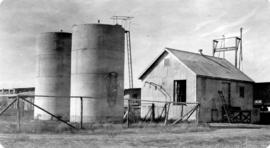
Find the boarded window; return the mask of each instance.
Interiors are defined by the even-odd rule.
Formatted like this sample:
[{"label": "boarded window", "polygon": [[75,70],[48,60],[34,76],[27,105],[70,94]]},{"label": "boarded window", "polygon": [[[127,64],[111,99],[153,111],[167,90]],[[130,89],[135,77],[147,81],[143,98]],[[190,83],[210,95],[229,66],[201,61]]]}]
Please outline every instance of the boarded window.
[{"label": "boarded window", "polygon": [[243,97],[244,99],[245,95],[244,87],[239,87],[239,95],[242,99]]},{"label": "boarded window", "polygon": [[174,101],[176,105],[177,103],[178,102],[186,102],[186,80],[174,80]]}]

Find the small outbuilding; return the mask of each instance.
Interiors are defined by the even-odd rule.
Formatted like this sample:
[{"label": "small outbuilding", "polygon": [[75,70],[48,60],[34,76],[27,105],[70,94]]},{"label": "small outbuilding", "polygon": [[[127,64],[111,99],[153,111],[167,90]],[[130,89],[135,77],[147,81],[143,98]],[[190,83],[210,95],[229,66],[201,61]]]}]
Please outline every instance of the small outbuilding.
[{"label": "small outbuilding", "polygon": [[140,106],[141,98],[141,88],[127,88],[129,89],[124,89],[124,107],[127,107],[128,105],[128,99],[130,99],[129,104],[133,106]]},{"label": "small outbuilding", "polygon": [[254,88],[254,107],[258,108],[260,111],[260,123],[263,124],[270,124],[270,82],[262,82],[258,83],[255,83]]},{"label": "small outbuilding", "polygon": [[[230,116],[230,122],[256,122],[258,119],[258,112],[253,110],[253,87],[254,81],[228,61],[226,59],[209,56],[203,54],[187,52],[169,48],[165,48],[164,50],[138,78],[144,83],[141,90],[141,96],[142,100],[149,100],[141,102],[141,118],[148,118],[151,107],[155,106],[154,112],[155,118],[162,116],[164,108],[164,101],[170,102],[170,108],[167,107],[167,119],[177,120],[192,110],[197,102],[199,105],[199,109],[195,110],[193,114],[189,116],[189,120],[197,120],[200,122],[215,122],[224,121],[226,115]],[[230,110],[230,115],[226,114],[227,110],[226,109]]]}]

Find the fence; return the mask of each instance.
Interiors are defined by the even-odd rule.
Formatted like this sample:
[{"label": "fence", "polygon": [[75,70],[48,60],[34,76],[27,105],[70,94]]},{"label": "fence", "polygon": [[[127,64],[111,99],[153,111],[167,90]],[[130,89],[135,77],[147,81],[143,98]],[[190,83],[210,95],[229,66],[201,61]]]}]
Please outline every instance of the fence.
[{"label": "fence", "polygon": [[[21,121],[32,120],[34,119],[33,111],[34,107],[38,108],[39,109],[53,117],[55,119],[67,125],[72,128],[76,129],[76,127],[69,122],[56,115],[45,109],[39,106],[34,103],[33,99],[28,99],[26,98],[43,97],[49,97],[68,98],[76,98],[80,99],[81,109],[81,115],[80,128],[83,128],[83,99],[94,99],[93,97],[85,96],[59,96],[39,95],[33,95],[18,94],[14,94],[10,95],[0,95],[1,99],[0,116],[2,116],[2,120],[5,113],[5,120],[9,122],[13,122],[16,121],[17,123],[17,131],[21,131]],[[24,106],[26,105],[24,104],[28,104],[32,109],[30,114],[26,116],[24,116],[25,110]],[[16,112],[16,116],[14,120],[14,114]],[[22,117],[25,117],[25,120],[22,120]],[[9,112],[6,111],[9,110]]]},{"label": "fence", "polygon": [[[158,121],[163,121],[165,126],[167,124],[171,106],[174,105],[179,105],[180,108],[182,108],[181,115],[171,124],[175,124],[181,121],[187,121],[197,110],[196,122],[198,122],[199,103],[195,102],[185,102],[187,103],[180,102],[160,101],[140,100],[142,105],[147,103],[151,105],[146,116],[142,118],[141,113],[142,106],[132,106],[132,102],[139,100],[134,99],[125,99],[128,100],[128,106],[123,114],[124,114],[123,119],[129,128],[131,123],[139,121],[146,121],[147,116],[149,116],[151,122]],[[16,117],[6,121],[12,121],[16,122],[16,127],[17,131],[21,131],[21,121],[29,121],[34,118],[33,111],[25,115],[25,105],[28,105],[28,109],[32,109],[35,107],[43,111],[51,116],[57,120],[67,125],[72,128],[79,129],[72,124],[66,120],[64,120],[60,117],[41,107],[35,104],[33,100],[34,97],[48,97],[71,98],[75,98],[80,99],[80,106],[81,110],[80,114],[81,120],[80,118],[79,128],[83,128],[83,104],[84,99],[97,99],[89,96],[60,96],[38,95],[12,94],[14,95],[0,95],[0,97],[7,99],[6,103],[1,104],[0,119],[5,113],[5,117],[10,114],[13,118],[12,114],[16,113]],[[158,108],[157,104],[163,104],[162,111],[157,114],[157,108]],[[183,107],[188,105],[194,105],[183,113]],[[7,110],[11,110],[11,113],[8,113]]]},{"label": "fence", "polygon": [[[171,116],[172,125],[176,124],[182,121],[188,121],[192,115],[195,115],[194,113],[196,112],[196,116],[194,117],[197,124],[199,121],[199,107],[200,109],[199,103],[195,102],[182,102],[162,101],[141,100],[141,106],[134,106],[130,105],[133,103],[129,103],[124,115],[124,122],[125,120],[129,128],[130,124],[138,121],[163,122],[164,122],[164,126],[168,124],[169,118]],[[140,110],[140,117],[138,118],[137,111]],[[128,102],[135,101],[135,99],[128,99]],[[144,105],[146,105],[147,106],[145,111],[143,111]],[[179,109],[175,111],[175,107],[176,108]],[[172,108],[174,108],[173,112]]]}]

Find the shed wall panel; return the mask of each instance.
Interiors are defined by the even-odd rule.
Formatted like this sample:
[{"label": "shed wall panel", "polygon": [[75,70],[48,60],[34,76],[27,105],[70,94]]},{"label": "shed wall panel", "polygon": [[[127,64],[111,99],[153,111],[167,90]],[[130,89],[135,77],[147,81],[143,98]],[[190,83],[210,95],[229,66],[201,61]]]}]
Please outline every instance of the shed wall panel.
[{"label": "shed wall panel", "polygon": [[[174,80],[186,80],[186,102],[196,102],[196,75],[193,73],[183,65],[178,63],[179,61],[169,54],[164,54],[157,63],[150,73],[143,79],[142,94],[142,100],[159,101],[173,101],[173,86]],[[188,105],[183,107],[183,112],[181,105],[175,105],[171,104],[169,114],[169,119],[177,119],[181,116],[181,112],[184,114],[191,109],[195,105]],[[144,118],[147,114],[150,108],[152,102],[142,102],[141,117]],[[156,117],[159,116],[165,103],[155,103],[155,113]],[[166,97],[159,89],[145,82],[152,82],[161,86],[168,93],[170,97]],[[190,119],[195,119],[195,114],[193,114]],[[149,113],[148,116],[149,118]]]},{"label": "shed wall panel", "polygon": [[[223,90],[223,84],[226,83],[230,83],[230,93],[231,106],[235,107],[239,107],[243,110],[253,110],[253,85],[254,84],[250,83],[235,81],[231,81],[219,79],[214,79],[202,77],[198,77],[197,80],[197,94],[198,102],[201,104],[200,111],[199,121],[204,122],[211,122],[211,115],[212,109],[217,109],[217,113],[215,119],[220,121],[222,118],[222,105],[220,97],[218,93],[219,90]],[[239,87],[244,87],[244,97],[240,97]],[[223,91],[224,96],[229,95],[224,92]],[[228,102],[228,98],[225,98],[226,102]]]}]

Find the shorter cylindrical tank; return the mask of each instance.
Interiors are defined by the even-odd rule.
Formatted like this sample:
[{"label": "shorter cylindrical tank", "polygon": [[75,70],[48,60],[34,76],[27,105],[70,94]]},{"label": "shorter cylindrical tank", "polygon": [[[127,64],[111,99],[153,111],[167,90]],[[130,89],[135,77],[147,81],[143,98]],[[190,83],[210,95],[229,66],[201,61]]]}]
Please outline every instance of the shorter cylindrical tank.
[{"label": "shorter cylindrical tank", "polygon": [[[71,42],[72,34],[63,32],[49,32],[45,33],[42,33],[38,36],[37,41],[37,45],[36,50],[37,54],[36,61],[36,80],[35,93],[36,95],[59,96],[70,96],[70,84],[71,62]],[[61,118],[67,120],[69,119],[69,115],[70,97],[35,97],[35,104]],[[53,119],[50,115],[39,109],[35,107],[34,110],[34,119],[47,120]]]}]

